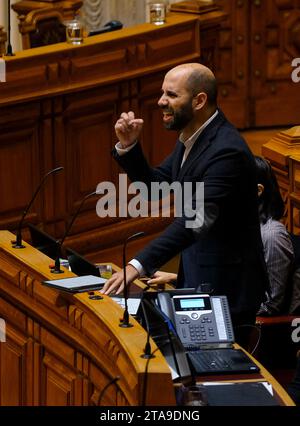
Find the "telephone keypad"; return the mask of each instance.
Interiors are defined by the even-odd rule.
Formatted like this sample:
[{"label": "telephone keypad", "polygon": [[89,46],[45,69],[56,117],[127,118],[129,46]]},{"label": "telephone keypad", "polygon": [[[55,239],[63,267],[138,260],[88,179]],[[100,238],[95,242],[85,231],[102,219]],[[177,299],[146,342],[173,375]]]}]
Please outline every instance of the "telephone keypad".
[{"label": "telephone keypad", "polygon": [[184,338],[188,338],[188,334],[192,342],[202,341],[206,341],[215,337],[215,333],[213,327],[209,326],[213,321],[208,317],[204,317],[197,321],[196,325],[191,324],[189,318],[184,317],[180,320],[180,324],[188,326],[182,328],[182,333]]}]

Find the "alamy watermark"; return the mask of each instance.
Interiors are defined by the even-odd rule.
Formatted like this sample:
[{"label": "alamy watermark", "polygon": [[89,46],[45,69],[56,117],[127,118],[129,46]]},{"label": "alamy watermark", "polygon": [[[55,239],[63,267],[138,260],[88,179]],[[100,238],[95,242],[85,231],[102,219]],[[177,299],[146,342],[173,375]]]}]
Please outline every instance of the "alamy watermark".
[{"label": "alamy watermark", "polygon": [[[200,228],[204,222],[204,182],[185,182],[182,184],[176,181],[170,184],[167,182],[151,182],[150,187],[142,182],[136,182],[132,183],[127,187],[127,174],[119,174],[118,188],[111,182],[102,182],[97,187],[96,193],[103,196],[98,200],[96,210],[98,216],[102,218],[109,217],[129,217],[133,218],[142,217],[169,217],[173,216],[172,209],[172,200],[174,197],[174,216],[185,218],[185,227],[191,229]],[[162,211],[158,209],[159,200],[162,200]],[[129,201],[128,197],[134,195]]]},{"label": "alamy watermark", "polygon": [[292,332],[292,341],[295,343],[299,343],[300,341],[300,318],[295,318],[294,320],[293,318],[292,324],[291,324],[294,329],[295,326],[295,328]]},{"label": "alamy watermark", "polygon": [[5,61],[1,58],[0,59],[0,83],[2,82],[6,82],[6,65]]},{"label": "alamy watermark", "polygon": [[5,343],[6,341],[6,325],[5,320],[0,318],[0,343]]},{"label": "alamy watermark", "polygon": [[292,72],[291,77],[292,81],[295,83],[299,83],[300,81],[300,58],[294,58],[291,64],[291,66],[295,68]]}]

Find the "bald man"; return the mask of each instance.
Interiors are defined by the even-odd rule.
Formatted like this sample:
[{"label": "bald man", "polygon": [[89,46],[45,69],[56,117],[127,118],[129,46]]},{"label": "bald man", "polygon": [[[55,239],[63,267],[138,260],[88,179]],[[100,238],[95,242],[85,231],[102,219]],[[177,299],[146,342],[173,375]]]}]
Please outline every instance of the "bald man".
[{"label": "bald man", "polygon": [[[209,283],[215,294],[227,296],[231,310],[232,318],[235,325],[255,322],[255,314],[263,299],[267,281],[258,217],[257,190],[254,159],[247,146],[234,127],[230,124],[217,106],[217,86],[215,77],[211,70],[204,66],[196,63],[180,65],[170,70],[165,76],[158,105],[162,109],[163,122],[166,129],[181,132],[173,152],[159,166],[153,169],[147,162],[138,141],[143,127],[143,119],[135,117],[134,112],[122,113],[115,126],[118,142],[113,153],[115,159],[127,173],[132,182],[143,181],[150,190],[151,182],[204,182],[204,222],[199,226],[191,229],[186,226],[187,217],[183,216],[174,219],[171,225],[130,261],[126,268],[128,284],[143,274],[151,276],[164,264],[180,252],[181,260],[177,283],[177,287],[197,288],[201,283]],[[113,275],[104,287],[103,292],[107,294],[113,292],[120,293],[123,289],[123,271]],[[194,198],[193,206],[197,205]]]}]

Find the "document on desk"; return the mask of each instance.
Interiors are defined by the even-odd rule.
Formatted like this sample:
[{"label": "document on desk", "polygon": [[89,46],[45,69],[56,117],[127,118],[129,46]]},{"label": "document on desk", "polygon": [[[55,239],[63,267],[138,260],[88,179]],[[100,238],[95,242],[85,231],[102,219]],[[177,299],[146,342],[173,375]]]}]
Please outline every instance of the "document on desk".
[{"label": "document on desk", "polygon": [[[129,298],[127,299],[128,311],[130,315],[136,315],[140,304],[141,300],[140,298]],[[110,298],[115,301],[117,303],[124,309],[125,307],[125,299],[121,297],[114,296]]]},{"label": "document on desk", "polygon": [[212,406],[277,406],[281,404],[275,399],[272,386],[267,382],[252,382],[232,383],[210,382],[203,383],[207,394],[208,404]]},{"label": "document on desk", "polygon": [[91,275],[85,275],[87,276],[74,277],[70,277],[61,279],[49,280],[42,281],[42,284],[49,286],[56,289],[68,292],[76,293],[77,292],[82,292],[93,291],[102,288],[106,281],[106,279]]}]

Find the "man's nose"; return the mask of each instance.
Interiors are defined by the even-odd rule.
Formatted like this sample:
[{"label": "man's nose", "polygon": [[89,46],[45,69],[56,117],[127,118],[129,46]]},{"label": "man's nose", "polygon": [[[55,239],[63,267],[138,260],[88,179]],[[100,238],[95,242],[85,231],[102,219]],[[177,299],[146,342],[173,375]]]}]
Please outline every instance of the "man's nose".
[{"label": "man's nose", "polygon": [[158,101],[158,106],[160,107],[164,107],[168,105],[168,102],[165,96],[163,94],[160,99]]}]

